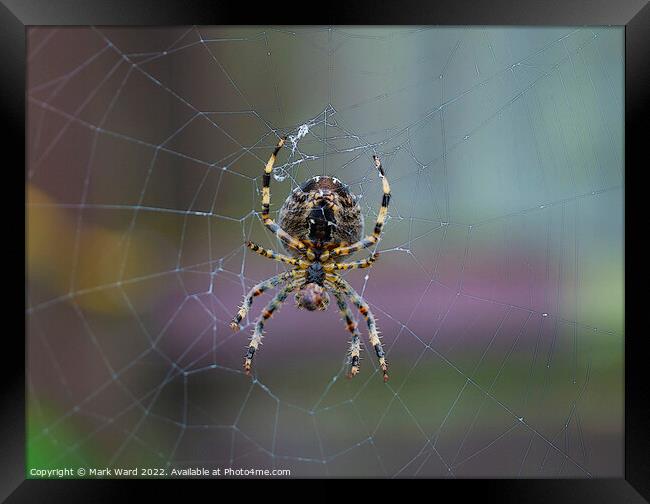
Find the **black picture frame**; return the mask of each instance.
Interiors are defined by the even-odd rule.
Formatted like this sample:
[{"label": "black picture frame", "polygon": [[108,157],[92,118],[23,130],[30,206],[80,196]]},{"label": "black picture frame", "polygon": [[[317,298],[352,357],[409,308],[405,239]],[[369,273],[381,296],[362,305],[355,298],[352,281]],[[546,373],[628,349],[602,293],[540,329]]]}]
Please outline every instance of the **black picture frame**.
[{"label": "black picture frame", "polygon": [[[0,58],[3,77],[0,81],[0,93],[6,144],[15,157],[4,165],[5,176],[18,173],[17,165],[25,162],[25,36],[27,27],[35,25],[142,25],[279,24],[321,24],[344,25],[358,24],[495,25],[625,25],[625,150],[626,176],[625,202],[626,292],[634,292],[634,286],[642,281],[632,253],[637,247],[631,246],[641,213],[632,206],[642,198],[643,184],[633,182],[647,163],[642,162],[650,89],[650,7],[647,0],[450,0],[432,2],[398,1],[351,1],[323,5],[302,3],[293,5],[270,2],[263,5],[207,0],[1,0]],[[644,333],[637,331],[642,297],[627,295],[625,311],[625,477],[620,479],[564,480],[489,480],[436,482],[453,488],[454,498],[478,491],[483,499],[522,503],[549,502],[647,502],[650,497],[650,446],[645,398],[645,358],[641,349]],[[48,481],[25,480],[25,345],[12,331],[6,330],[4,335],[5,349],[11,341],[18,342],[3,358],[1,441],[0,497],[10,502],[101,502],[115,499],[117,481],[66,480]],[[8,242],[4,249],[17,256],[5,259],[5,271],[18,271],[20,248]],[[9,180],[5,187],[5,197],[20,194]],[[13,216],[19,206],[8,204],[5,215]],[[24,311],[24,305],[7,312],[13,315]],[[18,304],[19,296],[11,295]],[[373,487],[373,495],[381,487]],[[7,286],[4,293],[13,293]]]}]

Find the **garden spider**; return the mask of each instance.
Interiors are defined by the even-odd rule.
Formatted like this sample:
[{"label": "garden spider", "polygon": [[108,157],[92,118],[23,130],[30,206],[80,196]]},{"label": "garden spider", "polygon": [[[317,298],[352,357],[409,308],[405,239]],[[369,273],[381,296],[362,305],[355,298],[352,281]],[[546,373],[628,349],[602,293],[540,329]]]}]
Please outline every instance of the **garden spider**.
[{"label": "garden spider", "polygon": [[244,371],[250,375],[253,357],[261,342],[264,324],[294,290],[298,290],[295,298],[297,306],[309,310],[325,310],[329,303],[328,290],[333,293],[348,330],[352,335],[349,352],[350,356],[348,378],[359,373],[360,333],[347,302],[348,298],[365,318],[368,327],[370,344],[374,347],[384,379],[388,381],[387,364],[374,317],[367,303],[337,271],[370,267],[379,256],[374,252],[368,258],[352,262],[341,262],[342,258],[375,244],[379,241],[388,210],[390,198],[390,187],[379,158],[372,156],[382,182],[383,196],[373,233],[362,239],[363,217],[356,199],[338,179],[326,176],[314,177],[295,189],[285,201],[279,213],[279,225],[270,216],[270,180],[277,154],[287,139],[282,136],[264,169],[262,192],[262,218],[264,225],[280,239],[289,256],[262,247],[249,241],[246,245],[261,256],[293,266],[290,270],[272,277],[254,286],[245,297],[241,307],[231,323],[232,329],[236,331],[252,305],[254,298],[269,289],[284,284],[284,286],[265,308],[257,320],[244,361]]}]

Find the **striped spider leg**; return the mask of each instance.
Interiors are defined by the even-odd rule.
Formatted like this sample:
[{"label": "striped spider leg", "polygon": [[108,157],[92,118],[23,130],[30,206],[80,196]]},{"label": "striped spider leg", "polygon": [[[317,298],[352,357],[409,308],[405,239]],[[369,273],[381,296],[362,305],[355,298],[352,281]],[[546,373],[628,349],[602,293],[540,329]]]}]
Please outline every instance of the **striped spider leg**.
[{"label": "striped spider leg", "polygon": [[382,181],[383,196],[381,205],[375,226],[372,234],[367,236],[353,244],[345,246],[340,246],[332,250],[332,256],[346,256],[373,245],[377,243],[380,239],[383,226],[387,217],[389,204],[391,196],[390,187],[389,183],[386,177],[380,160],[378,156],[373,156],[374,161],[380,177]]},{"label": "striped spider leg", "polygon": [[288,246],[293,249],[300,252],[304,252],[306,247],[302,242],[285,231],[270,217],[270,182],[274,164],[278,153],[286,141],[286,137],[282,137],[270,157],[265,167],[263,175],[262,198],[262,218],[264,225],[282,241]]},{"label": "striped spider leg", "polygon": [[260,295],[269,289],[273,288],[289,280],[304,278],[304,272],[301,270],[295,269],[274,276],[252,287],[244,299],[244,301],[238,312],[233,319],[230,325],[233,331],[236,331],[240,329],[240,322],[245,318],[253,303],[254,298]]},{"label": "striped spider leg", "polygon": [[262,256],[272,260],[295,266],[297,266],[302,269],[307,269],[309,265],[309,262],[299,258],[290,257],[284,254],[278,253],[270,249],[266,249],[250,241],[246,242],[246,246],[255,252]]},{"label": "striped spider leg", "polygon": [[333,273],[326,273],[326,284],[332,292],[342,294],[350,299],[365,319],[368,327],[370,344],[374,347],[383,375],[384,382],[387,382],[389,377],[387,372],[388,366],[385,358],[385,354],[379,336],[375,319],[368,305],[365,301],[354,289],[350,284],[338,275]]},{"label": "striped spider leg", "polygon": [[380,254],[374,251],[368,258],[356,261],[350,262],[334,263],[334,269],[339,270],[345,270],[365,268],[371,267],[374,262],[376,261]]},{"label": "striped spider leg", "polygon": [[341,292],[333,291],[337,301],[337,305],[345,323],[347,329],[351,334],[350,348],[349,352],[350,358],[350,367],[347,377],[351,378],[355,376],[359,373],[360,347],[360,333],[356,322],[354,319],[350,309],[347,304],[345,297]]},{"label": "striped spider leg", "polygon": [[[279,309],[289,294],[297,288],[300,284],[302,279],[298,276],[296,279],[290,282],[281,290],[275,296],[266,306],[258,318],[247,351],[244,362],[244,371],[248,376],[251,371],[253,357],[259,346],[263,337],[263,330],[265,322],[272,316],[273,312]],[[292,270],[292,272],[300,273],[300,270]]]}]

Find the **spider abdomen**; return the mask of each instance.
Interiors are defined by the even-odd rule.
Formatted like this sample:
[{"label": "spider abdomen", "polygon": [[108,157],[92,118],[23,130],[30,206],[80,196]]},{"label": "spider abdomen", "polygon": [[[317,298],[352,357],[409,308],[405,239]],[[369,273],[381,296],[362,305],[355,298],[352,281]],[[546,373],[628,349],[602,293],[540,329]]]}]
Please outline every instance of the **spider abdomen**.
[{"label": "spider abdomen", "polygon": [[[363,218],[360,207],[354,196],[345,185],[335,178],[326,176],[320,176],[309,179],[293,191],[285,201],[279,212],[279,225],[291,235],[301,240],[308,240],[318,244],[323,247],[334,244],[353,243],[360,239],[363,231]],[[288,248],[288,252],[294,252]]]}]

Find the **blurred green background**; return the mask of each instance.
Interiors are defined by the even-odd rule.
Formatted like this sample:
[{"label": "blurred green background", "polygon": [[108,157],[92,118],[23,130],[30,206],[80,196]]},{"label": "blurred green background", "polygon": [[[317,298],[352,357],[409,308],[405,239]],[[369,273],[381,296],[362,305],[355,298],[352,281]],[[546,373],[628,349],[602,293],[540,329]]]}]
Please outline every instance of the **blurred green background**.
[{"label": "blurred green background", "polygon": [[[30,28],[28,32],[27,300],[28,406],[27,469],[59,467],[214,467],[290,469],[293,476],[504,477],[620,477],[623,473],[623,28],[412,27],[312,27]],[[241,363],[254,320],[270,296],[255,302],[245,329],[233,334],[227,326],[247,289],[284,268],[245,250],[247,238],[277,250],[281,246],[259,223],[261,172],[279,134],[293,134],[306,123],[308,135],[281,151],[272,183],[272,213],[296,185],[313,175],[335,175],[358,196],[369,228],[381,202],[381,185],[372,166],[372,153],[381,155],[394,194],[378,260],[372,269],[345,275],[376,313],[390,365],[391,382],[384,385],[372,354],[364,350],[360,376],[345,380],[348,334],[334,306],[325,313],[301,313],[290,299],[269,323],[252,379],[242,374]]]}]

